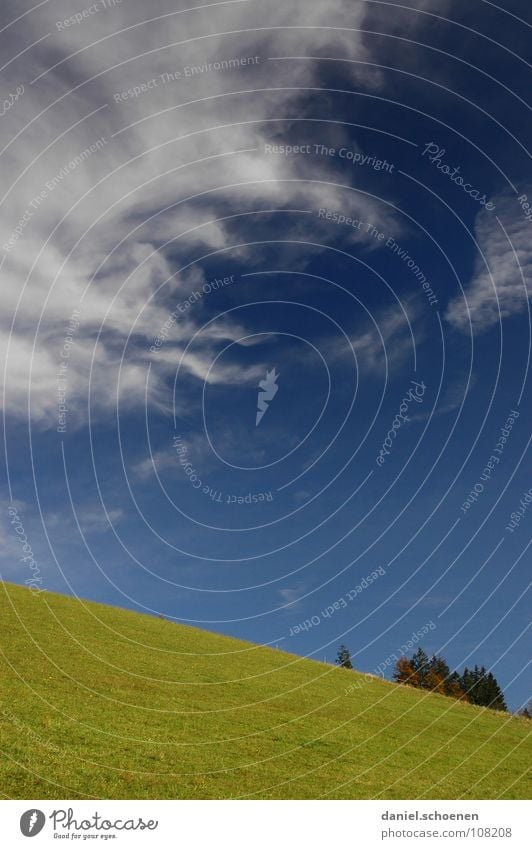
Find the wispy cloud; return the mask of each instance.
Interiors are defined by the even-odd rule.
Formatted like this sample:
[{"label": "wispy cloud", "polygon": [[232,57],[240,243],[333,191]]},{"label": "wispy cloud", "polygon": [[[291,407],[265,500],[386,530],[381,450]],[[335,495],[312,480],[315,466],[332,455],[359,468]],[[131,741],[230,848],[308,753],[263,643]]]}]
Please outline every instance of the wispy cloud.
[{"label": "wispy cloud", "polygon": [[[76,505],[76,517],[83,535],[101,534],[110,530],[126,518],[126,512],[120,507],[109,507],[105,509],[101,503],[86,504]],[[51,512],[44,516],[45,526],[54,532],[58,531],[63,534],[72,532],[76,520],[72,516],[70,523],[64,512],[59,513]]]},{"label": "wispy cloud", "polygon": [[466,287],[464,295],[458,295],[450,301],[445,317],[454,328],[464,333],[470,333],[471,326],[476,333],[485,332],[505,318],[515,315],[526,310],[528,301],[532,294],[532,224],[527,221],[515,197],[505,195],[494,198],[496,213],[483,210],[477,216],[475,224],[475,235],[479,250],[472,279]]},{"label": "wispy cloud", "polygon": [[278,590],[278,595],[283,605],[291,610],[301,607],[304,595],[306,592],[306,588],[299,584],[297,587],[288,587]]},{"label": "wispy cloud", "polygon": [[[146,342],[167,319],[169,299],[204,279],[201,262],[183,273],[176,271],[194,257],[231,245],[236,228],[233,213],[285,207],[314,210],[325,203],[336,204],[344,192],[327,183],[334,183],[334,163],[325,160],[317,166],[314,182],[302,176],[297,158],[264,156],[264,145],[287,125],[270,121],[273,104],[275,115],[301,115],[306,90],[318,81],[322,66],[312,59],[293,62],[287,87],[285,62],[269,60],[270,54],[315,54],[340,49],[353,59],[369,57],[360,32],[367,5],[357,0],[329,0],[316,4],[295,0],[289,4],[221,3],[180,13],[169,11],[167,2],[156,0],[149,7],[150,22],[141,23],[147,7],[133,0],[61,32],[51,25],[48,4],[38,5],[25,17],[24,28],[11,30],[13,54],[50,29],[52,34],[19,63],[11,63],[4,73],[6,90],[25,80],[26,90],[15,111],[2,161],[4,173],[14,176],[0,209],[0,225],[7,241],[29,208],[32,215],[16,243],[4,255],[2,270],[5,311],[0,327],[0,346],[8,368],[3,395],[8,415],[26,418],[29,398],[32,421],[45,428],[57,423],[56,378],[66,323],[72,310],[81,306],[81,318],[69,365],[68,396],[72,428],[84,424],[89,394],[95,418],[107,415],[118,403],[141,408],[145,404]],[[226,320],[224,330],[201,333],[196,351],[184,357],[183,367],[197,380],[205,380],[214,346],[241,331]],[[353,192],[349,213],[391,227],[393,217],[372,199]],[[153,361],[148,400],[164,408],[169,351]],[[237,56],[259,57],[258,63],[225,72],[185,73],[185,67],[200,66]],[[235,365],[209,372],[209,381],[234,383],[256,379],[255,372]],[[379,74],[356,62],[346,70],[362,87],[379,85]],[[234,252],[222,261],[229,263],[258,251],[245,248],[254,235],[252,222]],[[201,325],[191,314],[171,340],[181,346]],[[309,215],[306,238],[323,231],[323,221]],[[127,92],[155,78],[156,84],[136,95]],[[7,0],[5,17],[18,14],[18,3]],[[84,155],[90,145],[103,138],[103,149]],[[42,205],[30,206],[40,192],[47,192]],[[181,77],[164,81],[166,75],[179,71]],[[16,143],[8,140],[20,129]]]},{"label": "wispy cloud", "polygon": [[[369,373],[383,373],[384,369],[393,372],[403,367],[408,360],[414,361],[415,350],[423,341],[425,337],[423,318],[423,305],[419,297],[413,295],[402,298],[401,303],[395,303],[374,312],[371,318],[365,316],[360,318],[355,329],[350,335],[350,340],[356,355],[359,368]],[[351,349],[347,341],[337,336],[329,342],[332,355],[352,360]]]},{"label": "wispy cloud", "polygon": [[477,376],[473,373],[470,375],[461,375],[455,378],[451,378],[445,386],[437,408],[433,413],[428,410],[421,410],[417,413],[409,414],[409,421],[424,421],[430,416],[434,417],[452,412],[460,408],[477,382]]}]

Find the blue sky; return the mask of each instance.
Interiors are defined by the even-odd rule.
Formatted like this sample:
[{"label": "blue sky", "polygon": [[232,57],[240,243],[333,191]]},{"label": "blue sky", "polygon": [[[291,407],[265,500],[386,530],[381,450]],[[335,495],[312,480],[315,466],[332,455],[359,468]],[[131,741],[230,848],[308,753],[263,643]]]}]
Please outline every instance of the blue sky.
[{"label": "blue sky", "polygon": [[[340,642],[350,646],[356,667],[367,672],[386,664],[420,630],[426,651],[442,653],[453,668],[478,663],[492,668],[514,709],[530,698],[529,643],[530,395],[529,363],[532,183],[529,148],[530,14],[526,3],[427,3],[323,2],[315,9],[295,1],[266,8],[252,0],[185,12],[159,0],[147,10],[138,1],[104,9],[62,28],[72,9],[52,0],[11,24],[19,5],[8,1],[3,12],[12,56],[39,41],[5,69],[4,91],[24,90],[5,112],[0,126],[6,179],[2,204],[3,349],[4,487],[1,577],[21,584],[31,580],[8,509],[14,505],[38,566],[40,587],[155,614],[332,662]],[[267,394],[265,413],[256,425],[259,391]]]}]

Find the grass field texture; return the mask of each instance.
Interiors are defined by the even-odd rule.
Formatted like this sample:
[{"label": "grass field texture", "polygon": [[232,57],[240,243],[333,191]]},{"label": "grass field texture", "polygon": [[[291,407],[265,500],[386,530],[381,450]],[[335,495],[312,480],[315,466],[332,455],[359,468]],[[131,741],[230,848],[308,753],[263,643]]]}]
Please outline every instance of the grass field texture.
[{"label": "grass field texture", "polygon": [[0,583],[1,650],[0,661],[0,790],[3,798],[204,799],[227,798],[471,799],[530,798],[530,723],[521,719],[263,647],[132,612],[49,593],[37,594],[12,584]]}]

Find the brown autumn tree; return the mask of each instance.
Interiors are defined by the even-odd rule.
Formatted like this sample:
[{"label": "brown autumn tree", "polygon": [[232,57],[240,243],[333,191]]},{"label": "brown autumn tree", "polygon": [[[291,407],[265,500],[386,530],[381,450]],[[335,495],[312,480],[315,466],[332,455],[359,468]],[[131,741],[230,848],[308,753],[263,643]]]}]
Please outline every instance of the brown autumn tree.
[{"label": "brown autumn tree", "polygon": [[420,680],[419,675],[413,668],[411,663],[407,657],[403,656],[397,660],[393,676],[395,681],[399,683],[407,684],[411,686],[418,687],[420,686]]},{"label": "brown autumn tree", "polygon": [[446,694],[451,697],[461,701],[469,702],[469,698],[464,691],[461,684],[460,677],[455,671],[447,680],[446,685]]},{"label": "brown autumn tree", "polygon": [[447,690],[446,683],[443,677],[432,669],[429,669],[426,674],[425,677],[424,687],[433,692],[443,695],[447,695]]}]

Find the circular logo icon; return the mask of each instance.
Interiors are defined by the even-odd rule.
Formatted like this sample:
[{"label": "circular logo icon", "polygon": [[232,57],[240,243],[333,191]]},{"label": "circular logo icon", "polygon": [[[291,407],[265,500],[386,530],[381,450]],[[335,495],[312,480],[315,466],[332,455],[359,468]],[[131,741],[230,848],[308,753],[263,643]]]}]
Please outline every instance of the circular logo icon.
[{"label": "circular logo icon", "polygon": [[40,833],[45,824],[46,818],[44,813],[37,809],[30,809],[23,814],[20,819],[20,828],[23,835],[27,837],[33,837]]}]

